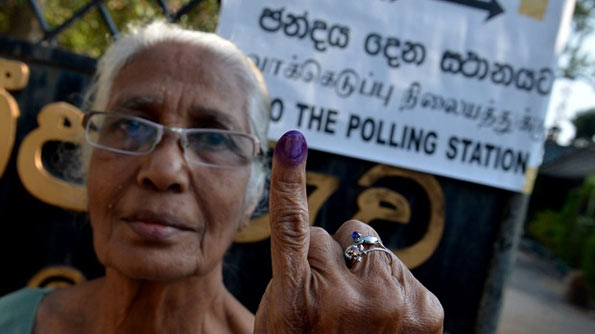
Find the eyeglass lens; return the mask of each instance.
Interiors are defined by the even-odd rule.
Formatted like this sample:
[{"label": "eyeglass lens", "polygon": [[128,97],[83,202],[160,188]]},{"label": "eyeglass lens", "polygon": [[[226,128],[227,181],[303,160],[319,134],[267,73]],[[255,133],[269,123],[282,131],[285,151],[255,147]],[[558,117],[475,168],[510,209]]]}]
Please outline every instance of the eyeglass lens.
[{"label": "eyeglass lens", "polygon": [[254,148],[252,140],[248,137],[240,134],[217,132],[189,132],[187,136],[187,142],[188,144],[187,151],[192,153],[191,158],[204,163],[226,166],[241,166],[247,164],[252,157]]},{"label": "eyeglass lens", "polygon": [[[159,139],[159,127],[149,122],[138,118],[119,115],[101,114],[96,114],[91,116],[86,127],[87,139],[93,144],[98,147],[122,153],[141,154],[150,152],[153,147]],[[218,130],[196,129],[186,131],[186,141],[185,154],[188,160],[195,163],[219,166],[242,166],[248,164],[253,157],[255,148],[252,138],[246,135]]]},{"label": "eyeglass lens", "polygon": [[91,117],[87,126],[87,136],[89,140],[99,146],[134,153],[145,153],[150,151],[154,142],[157,138],[159,132],[158,128],[134,118],[122,117],[114,115],[96,114]]}]

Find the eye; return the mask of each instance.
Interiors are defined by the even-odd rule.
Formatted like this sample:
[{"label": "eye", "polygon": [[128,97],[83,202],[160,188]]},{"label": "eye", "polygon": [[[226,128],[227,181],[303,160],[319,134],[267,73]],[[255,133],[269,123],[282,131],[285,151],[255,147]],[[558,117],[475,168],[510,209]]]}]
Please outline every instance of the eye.
[{"label": "eye", "polygon": [[129,136],[134,136],[132,137],[141,136],[148,131],[147,126],[139,121],[134,119],[122,118],[111,119],[113,120],[109,123],[107,128],[110,134],[116,134],[120,133]]},{"label": "eye", "polygon": [[118,130],[124,131],[128,133],[134,133],[139,131],[142,126],[142,124],[138,121],[130,119],[121,119],[116,122],[115,121],[114,127]]},{"label": "eye", "polygon": [[203,145],[212,149],[223,149],[231,147],[231,142],[229,138],[225,134],[217,133],[205,133],[201,138],[201,142]]},{"label": "eye", "polygon": [[[142,146],[154,139],[156,135],[156,130],[147,124],[143,123],[142,121],[131,118],[115,117],[108,121],[104,126],[103,136],[110,137],[112,141],[121,141],[120,145],[133,146]],[[108,140],[107,138],[103,140]]]},{"label": "eye", "polygon": [[244,166],[250,161],[253,151],[253,143],[250,137],[238,133],[218,131],[201,130],[188,134],[187,143],[192,160],[202,163],[218,166]]},{"label": "eye", "polygon": [[234,139],[230,134],[215,132],[204,132],[200,133],[196,133],[190,134],[188,138],[190,146],[197,152],[215,152],[230,151],[232,152],[237,150],[237,146]]}]

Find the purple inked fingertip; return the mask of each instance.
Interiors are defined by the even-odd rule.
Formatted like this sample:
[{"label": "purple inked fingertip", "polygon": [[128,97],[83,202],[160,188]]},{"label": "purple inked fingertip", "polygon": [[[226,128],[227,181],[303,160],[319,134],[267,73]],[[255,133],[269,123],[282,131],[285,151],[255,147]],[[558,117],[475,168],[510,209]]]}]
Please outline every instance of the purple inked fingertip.
[{"label": "purple inked fingertip", "polygon": [[278,141],[275,148],[275,153],[274,155],[277,160],[291,166],[295,166],[301,164],[306,158],[308,149],[306,140],[302,133],[296,130],[292,130],[285,133]]}]

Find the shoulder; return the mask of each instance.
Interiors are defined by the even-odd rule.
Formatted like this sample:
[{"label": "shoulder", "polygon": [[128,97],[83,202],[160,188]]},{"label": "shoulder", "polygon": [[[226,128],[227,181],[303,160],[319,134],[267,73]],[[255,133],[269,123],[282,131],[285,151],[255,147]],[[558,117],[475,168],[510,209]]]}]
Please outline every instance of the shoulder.
[{"label": "shoulder", "polygon": [[97,288],[97,280],[82,282],[73,286],[61,287],[55,290],[40,302],[36,316],[35,323],[35,333],[81,333],[88,332],[84,327],[89,317],[94,317],[97,312],[96,304],[94,301],[93,295]]},{"label": "shoulder", "polygon": [[31,333],[34,324],[38,306],[45,295],[52,291],[51,289],[41,289],[25,288],[9,294],[0,298],[0,333]]}]

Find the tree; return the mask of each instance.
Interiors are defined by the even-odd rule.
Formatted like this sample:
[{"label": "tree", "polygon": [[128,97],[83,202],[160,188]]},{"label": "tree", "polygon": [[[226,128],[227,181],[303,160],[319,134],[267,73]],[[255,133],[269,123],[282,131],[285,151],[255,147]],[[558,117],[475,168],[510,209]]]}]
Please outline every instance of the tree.
[{"label": "tree", "polygon": [[580,139],[584,139],[588,141],[593,141],[595,138],[595,108],[592,108],[585,111],[581,112],[576,115],[572,121],[576,129],[575,140]]},{"label": "tree", "polygon": [[595,88],[595,59],[585,48],[585,40],[593,35],[595,31],[595,0],[577,0],[573,15],[572,26],[572,32],[561,58],[560,65],[561,76],[571,80],[583,80],[587,82]]},{"label": "tree", "polygon": [[[95,7],[61,33],[57,39],[58,46],[78,53],[94,57],[100,56],[110,43],[112,38],[107,27],[104,23],[98,8]],[[0,34],[10,35],[23,39],[35,41],[43,36],[43,31],[36,20],[30,5],[27,0],[5,0],[0,2]],[[114,22],[119,30],[124,30],[129,22],[144,22],[164,17],[163,10],[159,7],[158,0],[105,0],[104,3]],[[217,23],[219,7],[217,0],[204,0],[181,17],[178,23],[185,27],[203,31],[214,31]],[[37,0],[50,27],[55,28],[69,18],[78,10],[90,2],[90,0]],[[187,0],[165,0],[172,12],[176,12],[190,1]]]},{"label": "tree", "polygon": [[569,267],[579,269],[585,274],[586,281],[591,291],[591,298],[595,300],[595,194],[595,175],[586,178],[581,186],[570,193],[560,211],[548,210],[537,212],[535,218],[529,222],[527,229],[528,235],[547,247]]}]

